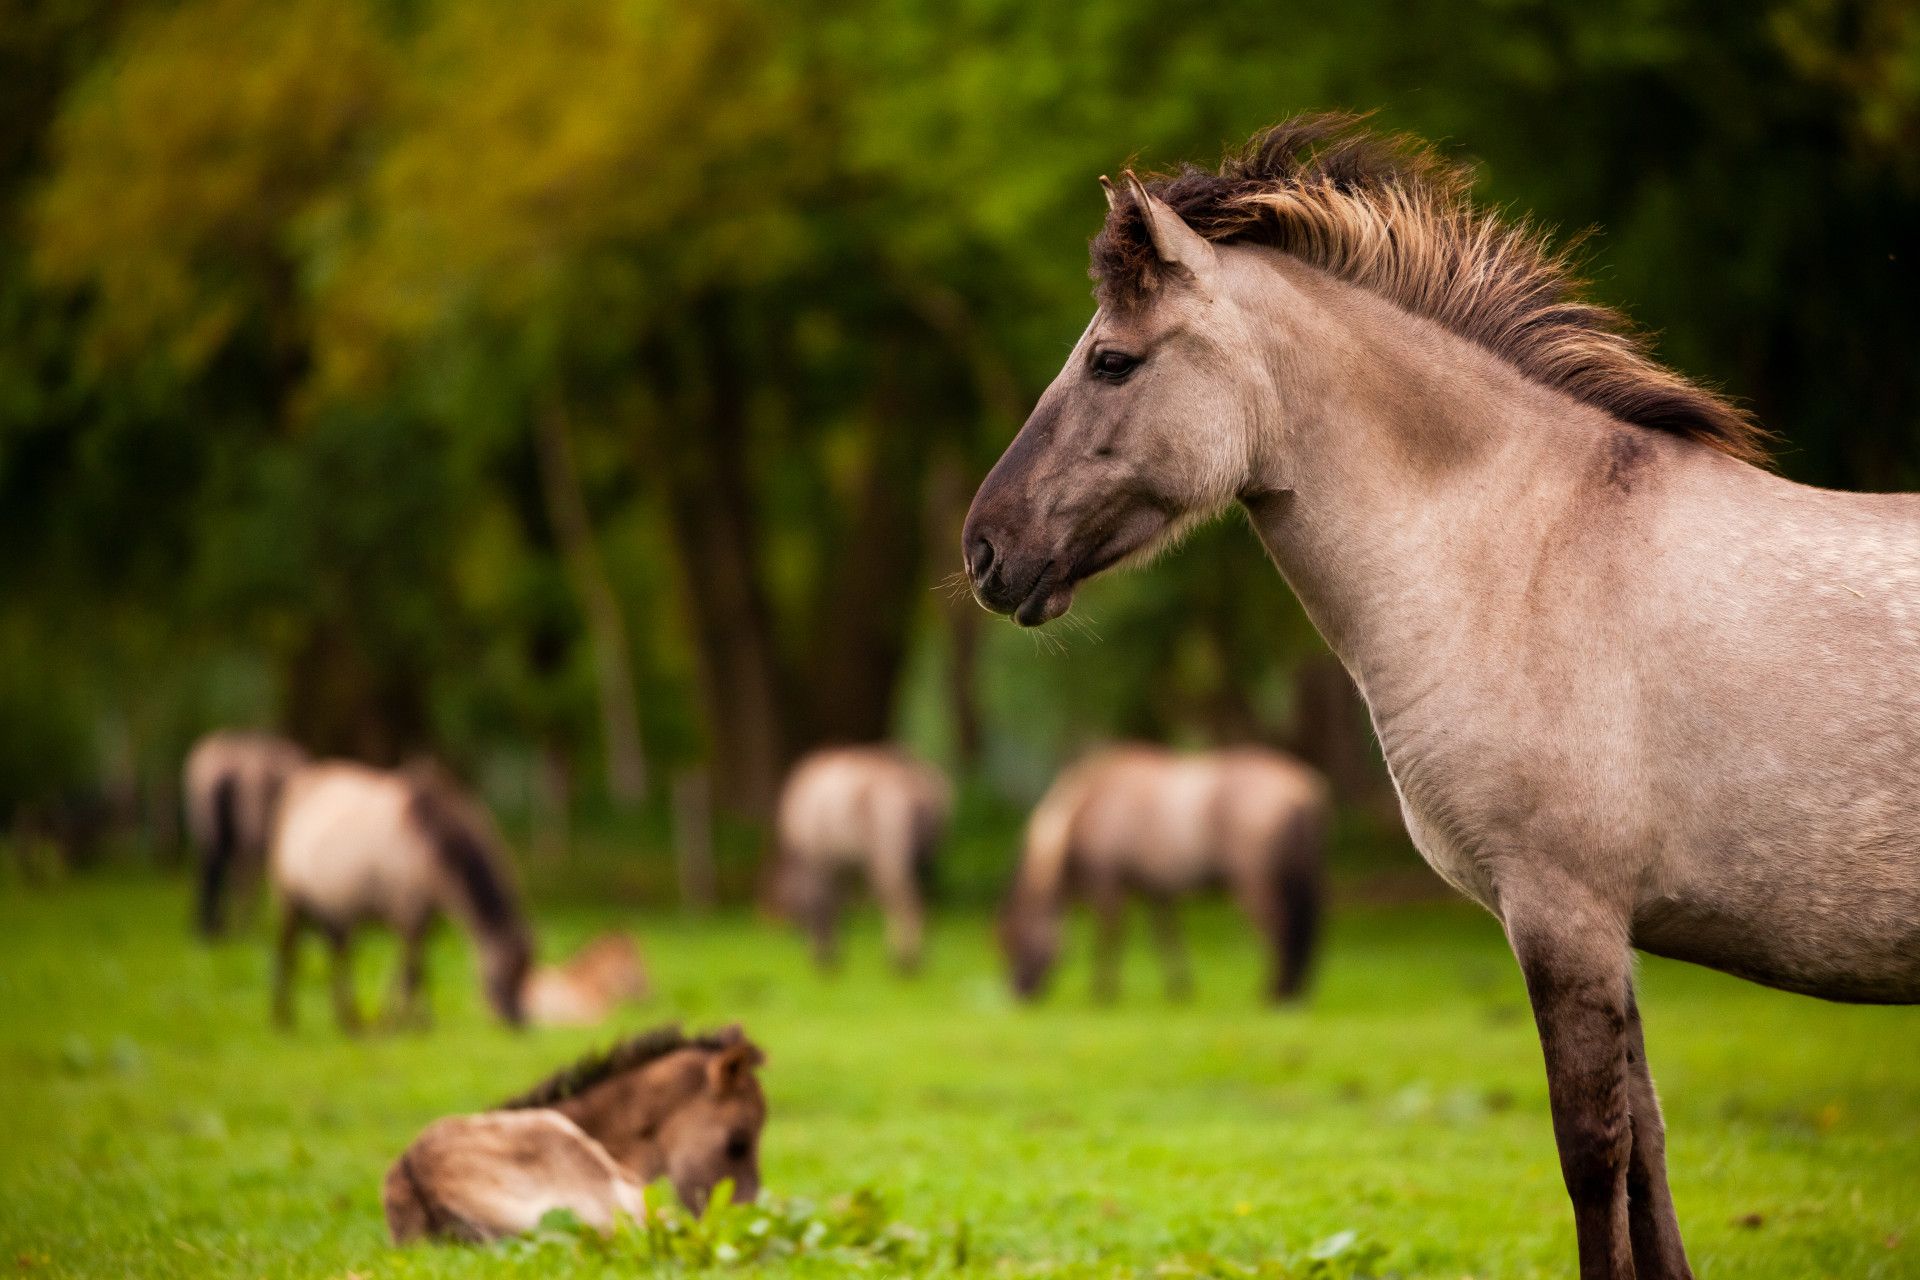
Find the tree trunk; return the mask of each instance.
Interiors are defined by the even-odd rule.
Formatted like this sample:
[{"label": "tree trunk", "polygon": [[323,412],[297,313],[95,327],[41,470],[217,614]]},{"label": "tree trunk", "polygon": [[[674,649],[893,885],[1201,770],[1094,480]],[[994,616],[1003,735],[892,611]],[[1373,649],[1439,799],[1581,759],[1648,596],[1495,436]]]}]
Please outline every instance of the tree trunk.
[{"label": "tree trunk", "polygon": [[536,442],[544,501],[568,576],[576,592],[592,648],[605,749],[608,793],[618,807],[629,810],[644,800],[647,778],[625,620],[600,555],[583,494],[565,408],[556,397],[536,414]]},{"label": "tree trunk", "polygon": [[817,596],[820,606],[809,634],[808,663],[810,702],[806,727],[815,742],[867,742],[887,736],[908,637],[924,583],[922,559],[926,433],[901,427],[909,416],[896,383],[882,388],[870,410],[868,466],[857,508],[831,561],[833,567]]},{"label": "tree trunk", "polygon": [[667,383],[682,393],[669,404],[672,421],[656,423],[642,461],[660,475],[676,551],[685,608],[692,624],[716,802],[757,818],[770,816],[787,761],[788,733],[784,684],[761,578],[756,526],[745,464],[746,408],[721,317],[710,311],[688,333]]},{"label": "tree trunk", "polygon": [[935,568],[931,575],[937,583],[939,613],[946,632],[948,658],[945,679],[948,708],[952,724],[957,764],[969,770],[979,762],[983,733],[977,691],[978,650],[981,620],[986,616],[961,576],[942,576],[937,569],[942,562],[960,564],[960,532],[973,491],[959,462],[949,455],[936,464],[930,486],[931,557]]},{"label": "tree trunk", "polygon": [[710,788],[705,770],[689,769],[675,774],[671,791],[672,836],[683,909],[693,913],[707,913],[717,905],[718,892],[712,833]]}]

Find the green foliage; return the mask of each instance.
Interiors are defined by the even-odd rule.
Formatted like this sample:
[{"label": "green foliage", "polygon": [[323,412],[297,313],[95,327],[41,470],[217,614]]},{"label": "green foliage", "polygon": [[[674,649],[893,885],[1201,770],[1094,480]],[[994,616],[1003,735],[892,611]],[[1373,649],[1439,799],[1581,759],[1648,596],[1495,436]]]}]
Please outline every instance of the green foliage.
[{"label": "green foliage", "polygon": [[507,1252],[539,1258],[551,1265],[563,1259],[604,1261],[653,1269],[668,1267],[694,1270],[777,1264],[797,1259],[848,1270],[882,1267],[924,1275],[947,1264],[963,1267],[966,1262],[964,1226],[949,1239],[938,1239],[893,1219],[882,1196],[871,1188],[861,1188],[820,1205],[805,1199],[768,1196],[751,1205],[731,1203],[731,1184],[723,1182],[698,1218],[681,1209],[664,1183],[648,1191],[648,1216],[643,1223],[623,1218],[611,1233],[598,1232],[563,1210],[550,1212],[533,1235],[506,1244]]}]

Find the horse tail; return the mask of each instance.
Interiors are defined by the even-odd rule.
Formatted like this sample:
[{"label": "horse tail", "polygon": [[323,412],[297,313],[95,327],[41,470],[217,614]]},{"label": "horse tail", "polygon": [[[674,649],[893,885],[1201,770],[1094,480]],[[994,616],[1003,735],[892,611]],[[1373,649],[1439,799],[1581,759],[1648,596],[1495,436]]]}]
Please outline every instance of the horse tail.
[{"label": "horse tail", "polygon": [[437,1217],[413,1169],[410,1156],[403,1154],[388,1170],[382,1186],[382,1202],[392,1242],[396,1245],[404,1245],[430,1236],[436,1231]]},{"label": "horse tail", "polygon": [[239,846],[238,779],[232,770],[226,770],[217,777],[208,796],[209,821],[201,861],[197,910],[198,927],[204,937],[216,937],[223,932],[224,906]]},{"label": "horse tail", "polygon": [[1323,912],[1324,890],[1324,851],[1327,823],[1325,808],[1316,803],[1300,805],[1285,825],[1273,878],[1277,899],[1274,916],[1279,933],[1277,967],[1272,995],[1277,1001],[1297,998],[1305,989],[1319,941]]}]

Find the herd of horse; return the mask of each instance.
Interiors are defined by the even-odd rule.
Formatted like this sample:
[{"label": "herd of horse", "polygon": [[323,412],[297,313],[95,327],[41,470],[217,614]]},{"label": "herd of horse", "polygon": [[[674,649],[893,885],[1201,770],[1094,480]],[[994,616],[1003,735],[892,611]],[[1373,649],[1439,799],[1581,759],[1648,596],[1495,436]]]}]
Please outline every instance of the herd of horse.
[{"label": "herd of horse", "polygon": [[[317,932],[329,948],[335,1021],[348,1033],[363,1028],[350,964],[355,935],[372,926],[389,930],[401,945],[387,1027],[424,1027],[427,940],[438,922],[451,918],[472,938],[485,1001],[502,1022],[592,1025],[646,992],[646,975],[629,936],[604,935],[562,964],[535,965],[535,938],[498,831],[483,807],[431,762],[393,770],[309,757],[297,745],[269,734],[223,731],[205,737],[189,754],[182,781],[200,868],[195,916],[203,931],[218,933],[234,899],[265,878],[277,909],[271,1017],[283,1029],[294,1025],[294,976],[302,938]],[[1096,991],[1113,996],[1120,911],[1129,892],[1151,903],[1175,995],[1189,983],[1173,917],[1177,900],[1219,884],[1231,890],[1273,954],[1268,994],[1286,1000],[1302,993],[1320,918],[1327,788],[1311,769],[1279,753],[1252,747],[1191,756],[1137,745],[1099,752],[1065,771],[1033,811],[1000,928],[1015,992],[1035,996],[1058,955],[1062,914],[1071,896],[1084,897],[1099,919]],[[668,1029],[630,1039],[489,1110],[433,1121],[388,1171],[382,1198],[392,1239],[481,1242],[530,1230],[556,1208],[598,1227],[645,1212],[644,1186],[662,1176],[695,1214],[724,1179],[741,1202],[759,1193],[758,1146],[767,1108],[755,1073],[763,1054],[734,1028],[699,1039]],[[884,915],[889,952],[904,975],[918,968],[924,941],[926,880],[947,832],[952,793],[940,771],[890,746],[826,748],[799,761],[785,783],[776,814],[772,904],[807,930],[820,968],[837,965],[840,904],[852,882],[862,882]]]},{"label": "herd of horse", "polygon": [[[393,997],[382,1023],[394,1027],[424,1025],[427,940],[436,923],[451,919],[472,938],[486,1002],[502,1022],[591,1025],[646,991],[646,974],[630,937],[605,935],[562,964],[536,965],[532,928],[498,831],[483,807],[431,762],[389,771],[346,761],[314,761],[284,738],[223,730],[202,740],[189,755],[183,781],[201,870],[196,917],[216,929],[236,891],[265,877],[276,908],[272,1015],[283,1028],[295,1021],[293,980],[302,939],[316,933],[327,945],[336,1022],[346,1031],[362,1028],[350,962],[356,933],[384,927],[401,943]],[[1190,985],[1174,918],[1178,900],[1219,887],[1229,889],[1273,956],[1267,992],[1280,1001],[1301,994],[1317,936],[1328,803],[1325,785],[1314,771],[1280,752],[1250,747],[1190,755],[1139,745],[1099,751],[1066,770],[1033,810],[999,929],[1014,991],[1037,995],[1059,954],[1062,915],[1071,899],[1084,899],[1097,918],[1096,992],[1113,996],[1121,913],[1130,894],[1148,903],[1169,965],[1169,987],[1179,995]],[[804,927],[823,970],[837,964],[840,906],[850,886],[863,885],[881,910],[892,960],[904,974],[917,968],[923,947],[927,879],[948,828],[951,789],[939,770],[890,746],[825,748],[802,759],[789,774],[777,808],[771,908]]]},{"label": "herd of horse", "polygon": [[[966,574],[980,603],[1028,627],[1062,616],[1082,581],[1154,553],[1200,522],[1237,505],[1365,699],[1414,844],[1441,876],[1500,920],[1525,977],[1545,1058],[1554,1130],[1586,1280],[1689,1277],[1634,986],[1636,948],[1829,1000],[1920,1003],[1920,564],[1920,497],[1815,491],[1766,470],[1767,435],[1733,402],[1661,365],[1624,317],[1587,299],[1567,257],[1538,228],[1475,204],[1466,174],[1417,141],[1384,136],[1351,117],[1306,116],[1269,129],[1218,167],[1106,182],[1108,213],[1092,247],[1098,309],[1060,372],[974,498],[961,538]],[[1162,904],[1207,878],[1224,881],[1273,945],[1272,995],[1299,991],[1317,920],[1325,792],[1298,766],[1241,752],[1194,760],[1128,748],[1069,770],[1035,811],[1001,930],[1017,988],[1038,990],[1057,951],[1060,902],[1078,891],[1102,918],[1103,958],[1125,893]],[[194,826],[210,841],[201,918],[216,923],[218,891],[249,855],[265,856],[283,895],[282,953],[310,926],[334,943],[367,918],[407,931],[443,911],[475,931],[494,1006],[512,1019],[530,955],[524,921],[484,824],[440,779],[297,764],[289,771],[260,761],[204,773]],[[849,752],[807,764],[780,812],[780,892],[831,962],[840,878],[864,873],[887,912],[894,959],[913,965],[923,930],[913,871],[932,856],[947,804],[940,780],[899,757]],[[580,1114],[542,1104],[476,1122],[495,1146],[538,1145],[603,1217],[628,1202],[629,1184],[568,1145],[592,1130]],[[436,1194],[432,1180],[459,1166],[432,1130],[389,1188],[405,1229],[485,1235],[487,1188]],[[334,865],[314,850],[359,824],[355,847],[392,857],[392,875]],[[1171,923],[1162,926],[1172,984],[1186,980]]]}]

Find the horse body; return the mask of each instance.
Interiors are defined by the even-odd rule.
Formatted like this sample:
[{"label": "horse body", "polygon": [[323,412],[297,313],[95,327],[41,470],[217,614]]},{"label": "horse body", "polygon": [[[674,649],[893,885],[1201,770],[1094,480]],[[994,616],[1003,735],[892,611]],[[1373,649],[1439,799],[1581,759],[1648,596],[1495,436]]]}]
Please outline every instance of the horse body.
[{"label": "horse body", "polygon": [[1145,898],[1154,912],[1171,988],[1178,994],[1188,986],[1187,968],[1173,913],[1177,899],[1218,885],[1226,885],[1274,952],[1268,990],[1278,999],[1296,995],[1303,986],[1317,927],[1327,799],[1325,784],[1313,770],[1279,753],[1249,747],[1185,756],[1153,746],[1131,745],[1105,750],[1068,768],[1035,808],[1002,930],[1018,993],[1032,995],[1044,981],[1059,948],[1058,916],[1069,891],[1076,888],[1089,900],[1099,921],[1095,987],[1105,997],[1116,990],[1121,914],[1129,891]]},{"label": "horse body", "polygon": [[402,940],[403,956],[394,1012],[399,1019],[423,1016],[424,948],[430,928],[443,913],[457,917],[479,943],[485,990],[496,1012],[511,1024],[520,1022],[522,992],[531,959],[531,938],[518,898],[487,820],[436,770],[383,771],[350,763],[324,762],[303,769],[289,780],[269,864],[282,909],[275,987],[275,1018],[291,1023],[291,974],[300,933],[311,926],[325,935],[333,952],[335,1012],[344,1027],[358,1026],[347,960],[352,933],[371,924],[391,928]]},{"label": "horse body", "polygon": [[296,744],[274,735],[220,730],[198,739],[183,765],[182,788],[186,824],[198,856],[199,883],[196,910],[197,925],[205,936],[216,936],[224,930],[226,901],[236,890],[249,888],[263,867],[279,801],[286,779],[306,762],[306,755]]},{"label": "horse body", "polygon": [[977,596],[1029,626],[1064,613],[1078,581],[1150,550],[1234,501],[1244,505],[1275,563],[1365,696],[1415,844],[1442,875],[1501,919],[1527,982],[1543,1047],[1561,1162],[1575,1216],[1583,1277],[1690,1276],[1666,1179],[1664,1128],[1642,1040],[1630,952],[1635,945],[1804,993],[1854,1001],[1920,1002],[1920,686],[1920,497],[1819,492],[1762,472],[1757,428],[1728,403],[1656,364],[1621,318],[1580,298],[1565,261],[1535,231],[1472,207],[1463,180],[1428,154],[1329,118],[1281,125],[1224,167],[1115,190],[1095,254],[1103,304],[1062,372],[976,497],[962,543]]},{"label": "horse body", "polygon": [[938,770],[889,747],[834,747],[811,753],[795,766],[783,788],[776,815],[780,889],[783,905],[804,920],[813,936],[816,959],[825,968],[836,961],[839,882],[853,875],[866,879],[885,917],[889,949],[898,967],[908,971],[919,962],[924,930],[922,883],[946,827],[951,807],[950,789]]},{"label": "horse body", "polygon": [[644,999],[648,991],[647,975],[637,945],[626,934],[612,933],[593,939],[565,964],[540,966],[530,973],[525,988],[525,1011],[529,1021],[539,1025],[595,1025],[605,1020],[620,1004]]},{"label": "horse body", "polygon": [[392,1242],[399,1245],[430,1238],[479,1244],[534,1230],[547,1213],[563,1209],[600,1231],[611,1230],[620,1215],[639,1220],[645,1217],[644,1185],[610,1157],[602,1146],[562,1114],[549,1108],[446,1117],[427,1127],[387,1172],[381,1193]]}]

